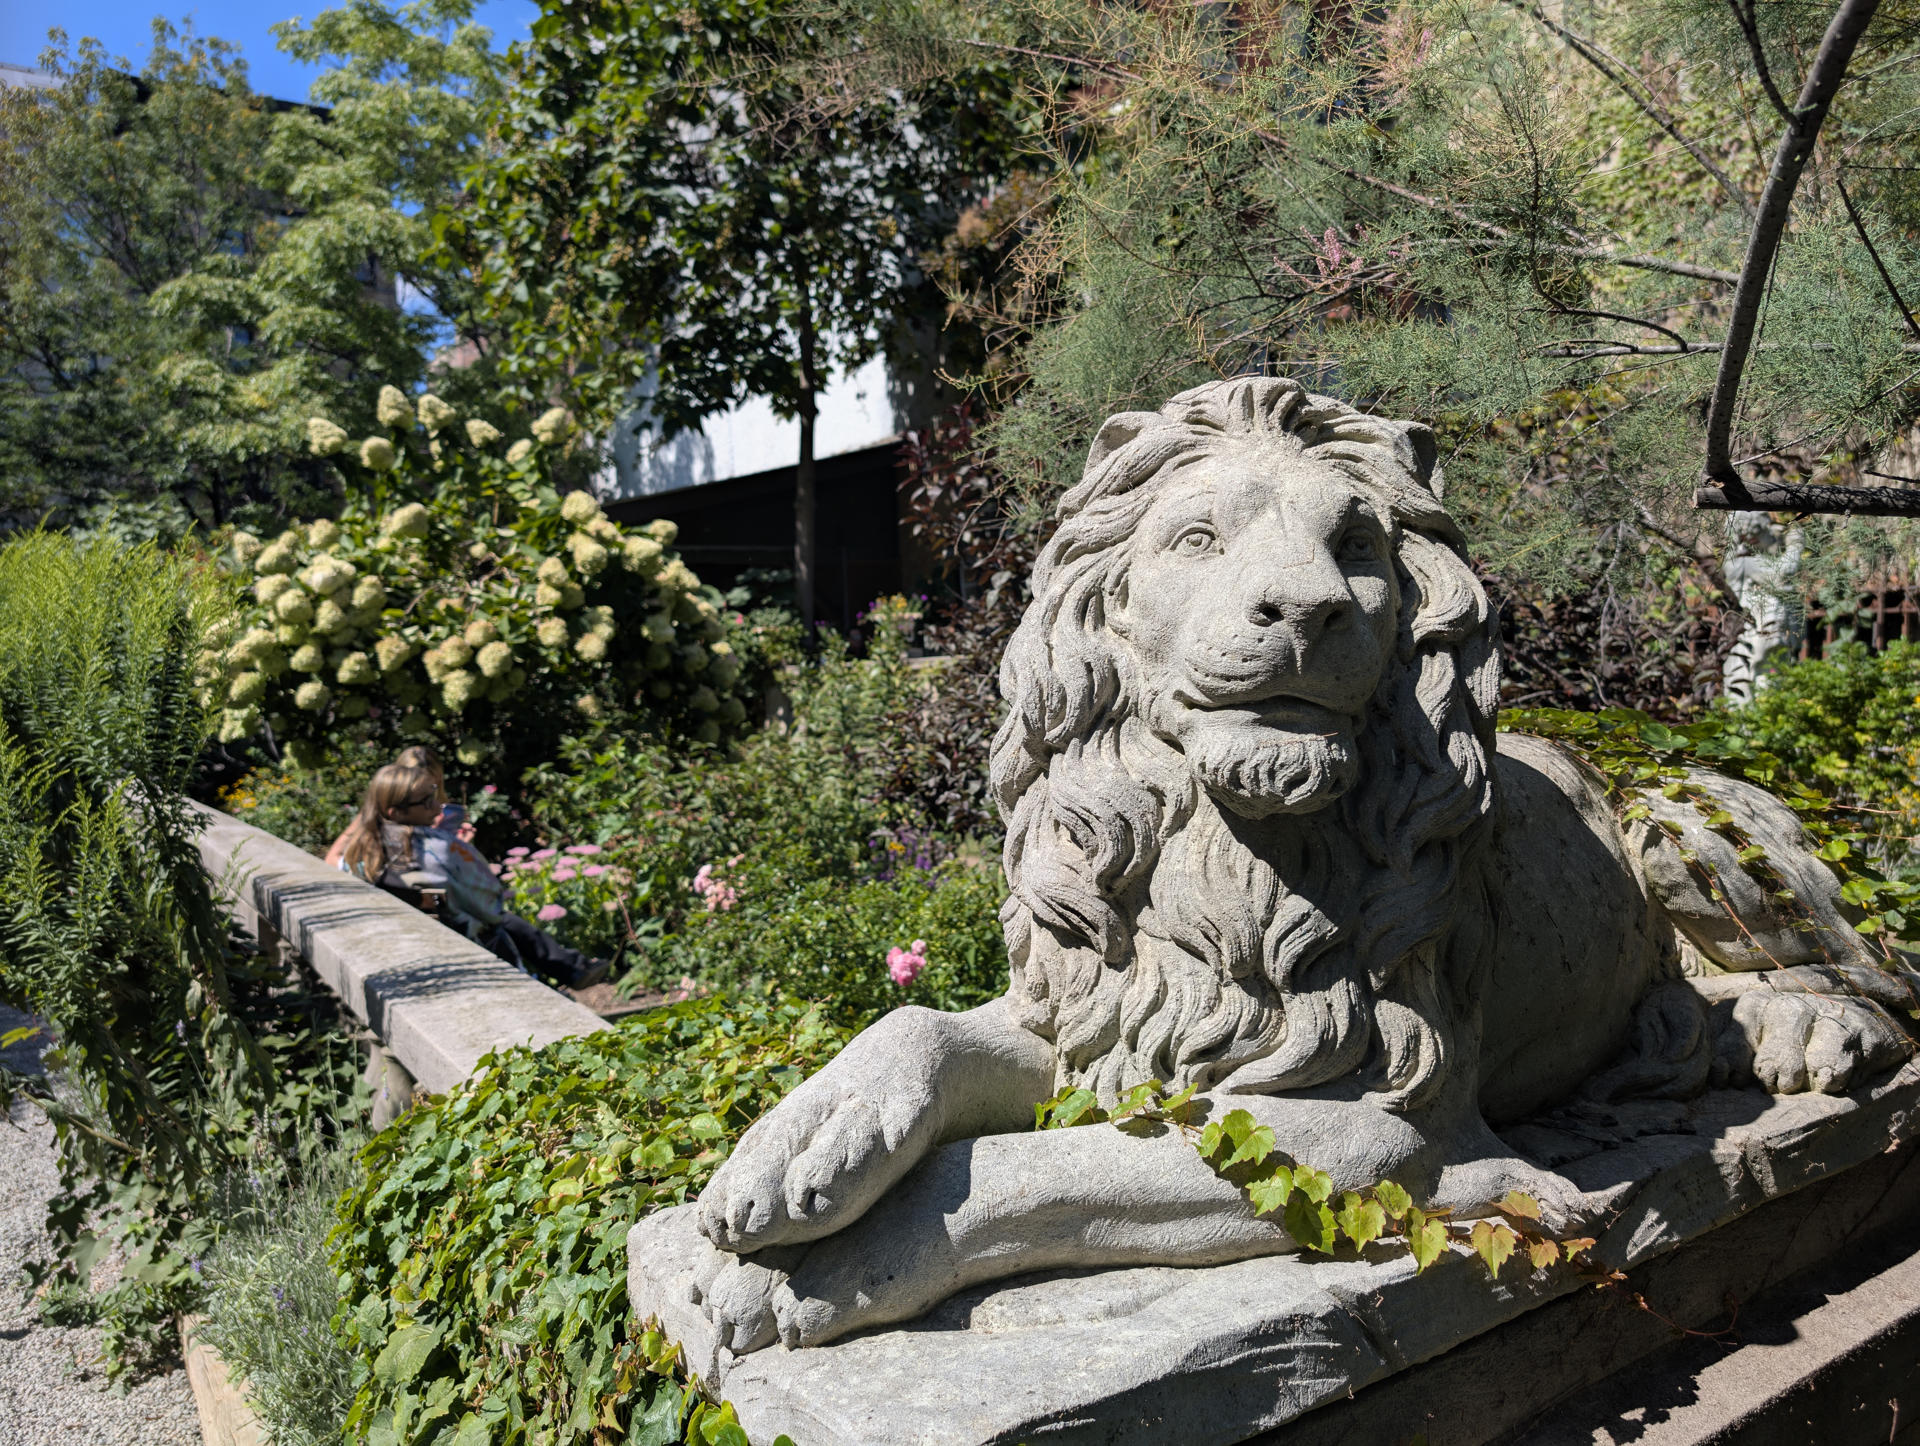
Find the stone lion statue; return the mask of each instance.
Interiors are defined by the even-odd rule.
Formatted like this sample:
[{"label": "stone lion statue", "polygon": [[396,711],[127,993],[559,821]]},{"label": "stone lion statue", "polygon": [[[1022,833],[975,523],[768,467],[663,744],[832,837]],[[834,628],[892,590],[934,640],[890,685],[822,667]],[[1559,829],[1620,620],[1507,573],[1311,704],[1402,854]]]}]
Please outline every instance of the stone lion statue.
[{"label": "stone lion statue", "polygon": [[962,1287],[1044,1267],[1222,1263],[1294,1247],[1173,1130],[1143,1137],[1106,1127],[1033,1132],[1033,1106],[1071,1084],[1109,1098],[1146,1079],[1199,1087],[1196,1110],[1249,1109],[1288,1154],[1354,1189],[1391,1177],[1427,1201],[1467,1208],[1527,1188],[1570,1219],[1565,1182],[1520,1157],[1491,1130],[1575,1099],[1686,1098],[1713,1084],[1840,1092],[1907,1059],[1908,975],[1879,969],[1789,809],[1757,788],[1716,776],[1703,781],[1769,858],[1796,902],[1771,901],[1690,802],[1652,798],[1657,822],[1622,826],[1590,767],[1547,741],[1496,733],[1497,624],[1446,510],[1432,436],[1423,426],[1372,417],[1285,380],[1235,379],[1183,392],[1157,412],[1119,414],[1101,428],[1033,576],[1033,599],[1001,667],[1008,715],[993,745],[992,784],[1007,828],[1009,994],[965,1015],[904,1007],[882,1018],[747,1132],[697,1202],[698,1228],[712,1246],[689,1287],[725,1349],[814,1345],[860,1327],[914,1317]]}]

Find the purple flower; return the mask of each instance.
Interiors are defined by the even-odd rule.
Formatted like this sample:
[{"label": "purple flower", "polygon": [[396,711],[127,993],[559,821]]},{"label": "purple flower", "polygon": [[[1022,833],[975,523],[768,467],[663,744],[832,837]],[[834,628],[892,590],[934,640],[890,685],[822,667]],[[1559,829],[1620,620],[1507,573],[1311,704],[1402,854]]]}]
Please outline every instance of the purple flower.
[{"label": "purple flower", "polygon": [[558,904],[551,903],[541,907],[536,914],[537,921],[544,923],[552,922],[566,917],[568,912],[566,908]]},{"label": "purple flower", "polygon": [[176,1037],[183,1042],[186,1038],[187,1033],[184,1021],[176,1021],[175,1028]]}]

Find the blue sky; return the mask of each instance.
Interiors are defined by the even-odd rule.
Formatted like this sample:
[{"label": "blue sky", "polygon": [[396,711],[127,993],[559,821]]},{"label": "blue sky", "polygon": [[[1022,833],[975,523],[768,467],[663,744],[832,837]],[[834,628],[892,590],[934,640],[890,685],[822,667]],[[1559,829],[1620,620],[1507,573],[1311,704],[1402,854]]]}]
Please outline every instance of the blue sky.
[{"label": "blue sky", "polygon": [[[280,0],[263,5],[257,0],[198,0],[176,7],[159,0],[0,0],[0,61],[32,67],[45,44],[47,29],[59,25],[75,43],[85,35],[101,40],[110,56],[127,56],[137,68],[149,52],[151,19],[158,13],[177,24],[190,17],[197,33],[227,40],[238,46],[248,63],[250,82],[255,90],[284,99],[303,100],[317,72],[286,57],[276,50],[269,26],[296,15],[312,16],[329,7],[329,0]],[[492,29],[496,47],[501,48],[523,36],[538,11],[532,0],[479,0],[475,19]]]}]

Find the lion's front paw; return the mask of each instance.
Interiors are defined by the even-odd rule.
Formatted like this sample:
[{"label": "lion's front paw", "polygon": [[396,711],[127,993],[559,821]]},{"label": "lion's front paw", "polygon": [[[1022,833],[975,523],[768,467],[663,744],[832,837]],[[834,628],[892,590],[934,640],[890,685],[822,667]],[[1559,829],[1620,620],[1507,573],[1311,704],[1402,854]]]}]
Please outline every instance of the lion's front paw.
[{"label": "lion's front paw", "polygon": [[777,1316],[780,1306],[791,1302],[787,1271],[774,1266],[716,1251],[710,1260],[702,1262],[689,1289],[690,1297],[714,1326],[718,1345],[740,1356],[771,1344],[779,1335]]},{"label": "lion's front paw", "polygon": [[1775,1095],[1810,1091],[1837,1095],[1908,1058],[1914,1050],[1911,1041],[1875,1004],[1860,998],[1760,988],[1737,998],[1717,1038],[1715,1075],[1730,1083],[1741,1084],[1750,1078]]},{"label": "lion's front paw", "polygon": [[773,1245],[809,1241],[838,1230],[865,1211],[924,1151],[933,1134],[931,1106],[917,1090],[865,1090],[857,1078],[836,1078],[830,1071],[812,1079],[751,1128],[699,1197],[699,1229],[722,1249],[746,1253]]}]

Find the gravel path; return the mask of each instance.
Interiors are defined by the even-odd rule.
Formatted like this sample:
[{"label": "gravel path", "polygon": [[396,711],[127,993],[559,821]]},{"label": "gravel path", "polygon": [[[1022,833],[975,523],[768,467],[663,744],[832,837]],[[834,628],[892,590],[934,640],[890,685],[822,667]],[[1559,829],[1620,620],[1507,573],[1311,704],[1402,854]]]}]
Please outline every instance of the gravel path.
[{"label": "gravel path", "polygon": [[[42,1227],[45,1203],[58,1187],[52,1128],[36,1105],[17,1105],[11,1123],[0,1122],[0,1446],[201,1446],[198,1417],[183,1368],[152,1376],[117,1393],[107,1386],[99,1359],[99,1331],[95,1328],[65,1329],[42,1324],[26,1294],[20,1268],[30,1259],[44,1258],[49,1247]],[[38,1051],[31,1042],[0,1052],[0,1062],[20,1071],[38,1072]],[[0,1036],[28,1022],[23,1016],[0,1005]]]}]

